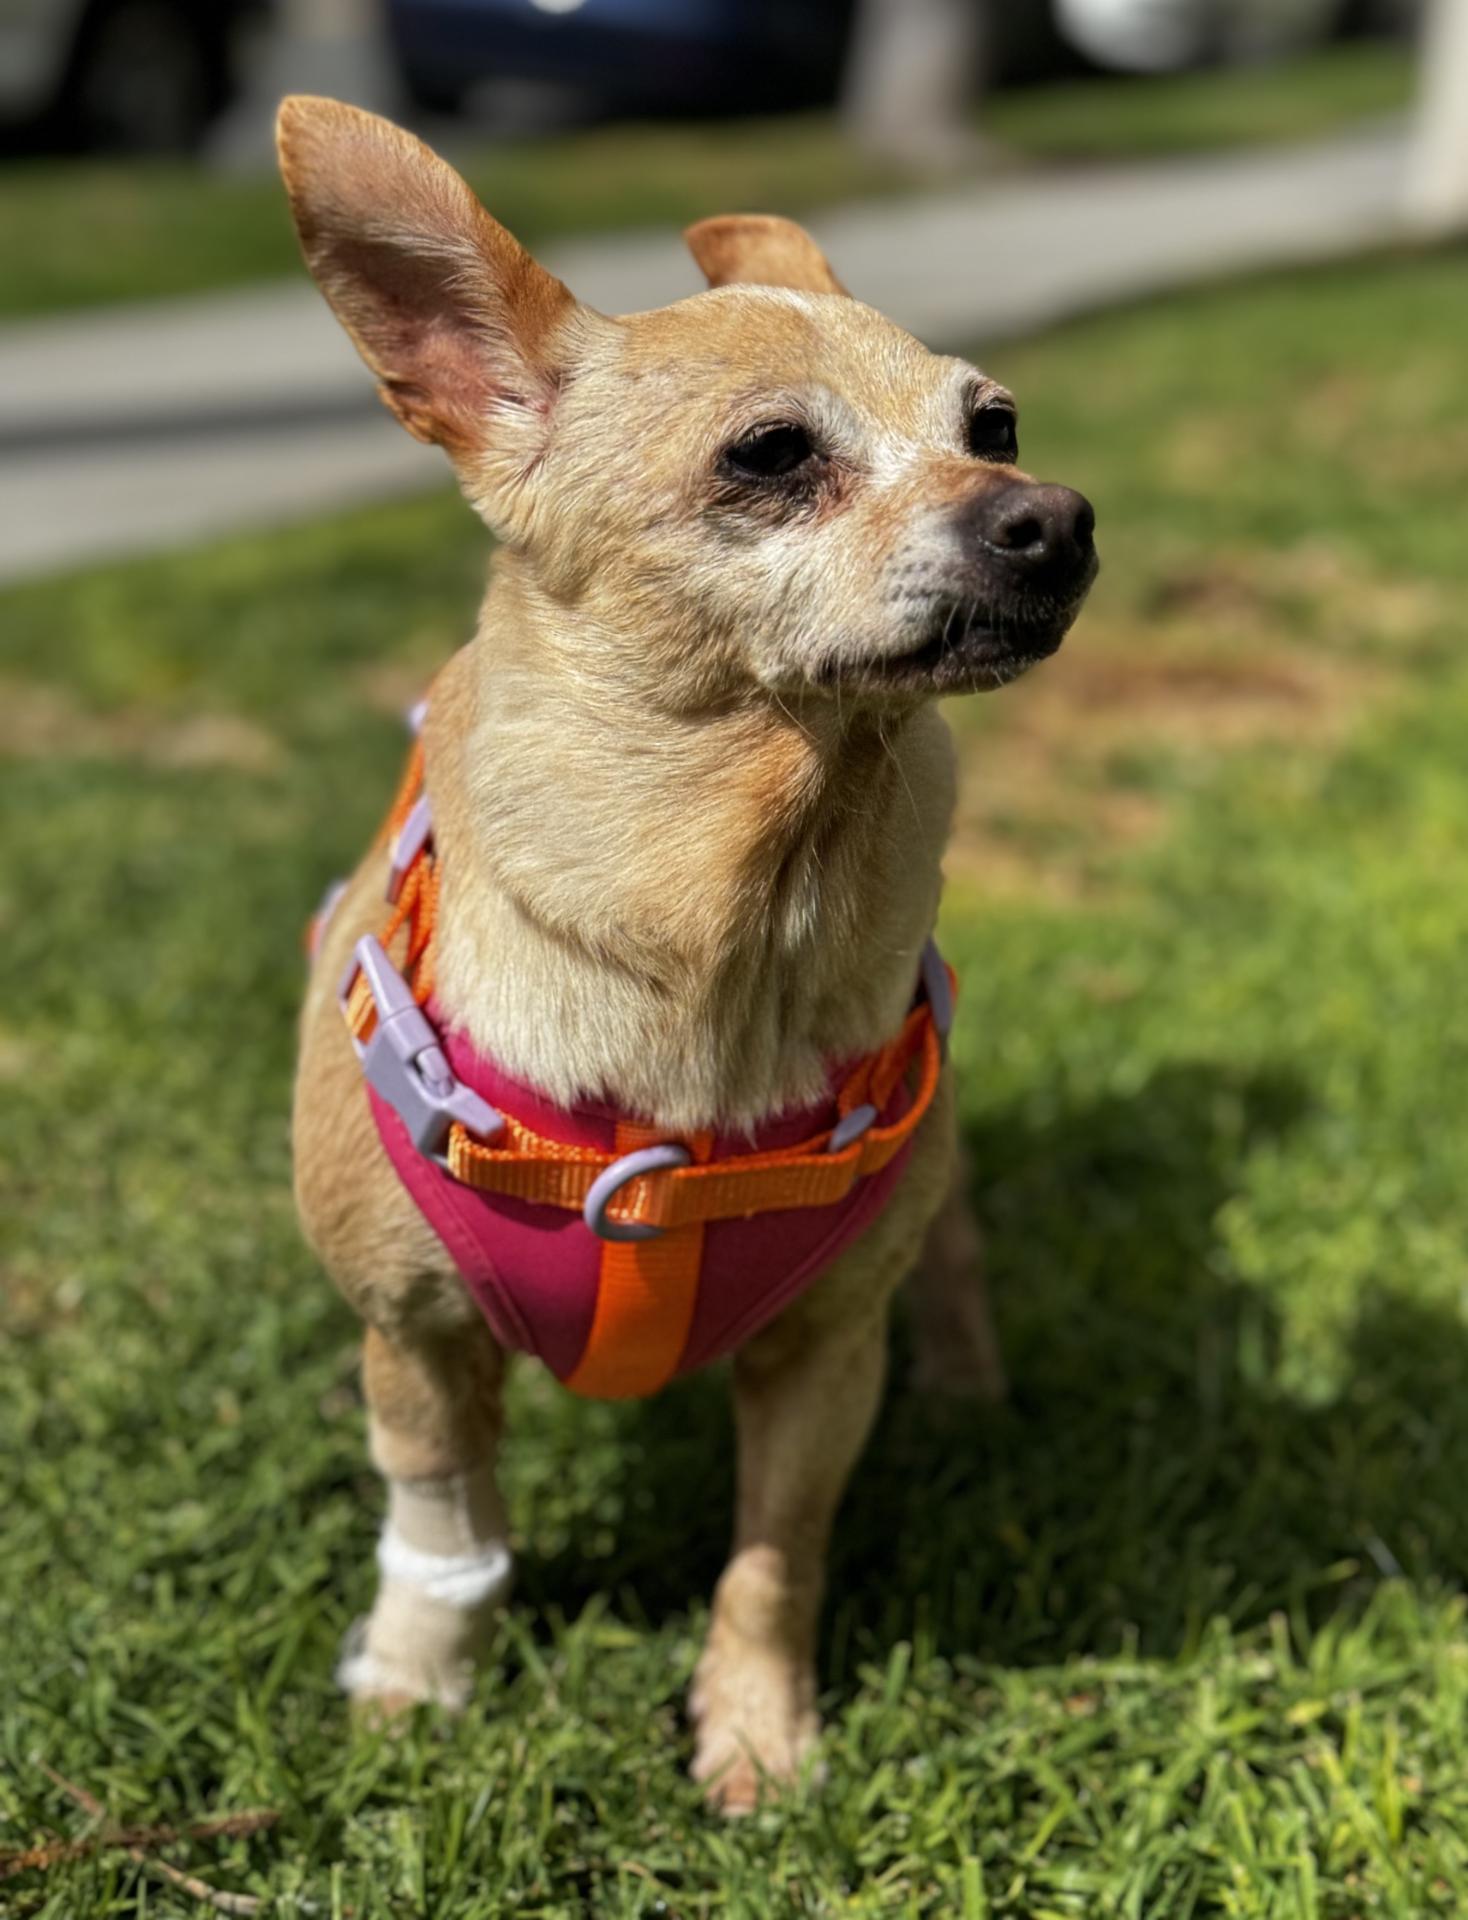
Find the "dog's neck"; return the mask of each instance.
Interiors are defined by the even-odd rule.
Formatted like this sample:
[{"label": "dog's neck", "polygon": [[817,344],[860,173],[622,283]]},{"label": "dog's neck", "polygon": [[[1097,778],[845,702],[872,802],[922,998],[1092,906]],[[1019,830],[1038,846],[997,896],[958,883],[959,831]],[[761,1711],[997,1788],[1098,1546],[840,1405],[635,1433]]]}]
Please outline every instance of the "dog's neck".
[{"label": "dog's neck", "polygon": [[478,638],[439,677],[425,741],[443,878],[435,979],[444,1014],[505,1070],[565,1105],[596,1097],[671,1128],[739,1127],[820,1098],[832,1063],[880,1046],[900,1024],[937,905],[940,854],[951,811],[952,775],[947,729],[931,709],[883,726],[872,715],[841,718],[830,703],[799,712],[772,700],[722,702],[694,714],[668,714],[591,663],[616,657],[562,615],[552,637],[511,574],[489,594]]}]

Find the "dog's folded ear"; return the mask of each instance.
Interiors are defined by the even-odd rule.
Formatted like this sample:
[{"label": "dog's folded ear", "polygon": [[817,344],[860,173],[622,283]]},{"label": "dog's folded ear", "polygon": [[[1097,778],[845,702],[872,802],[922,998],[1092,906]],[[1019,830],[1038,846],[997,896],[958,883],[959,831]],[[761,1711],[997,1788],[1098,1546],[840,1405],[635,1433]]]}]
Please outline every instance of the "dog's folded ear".
[{"label": "dog's folded ear", "polygon": [[712,288],[734,283],[765,285],[813,292],[843,294],[847,291],[810,235],[796,223],[778,216],[748,214],[717,216],[700,221],[685,230],[684,240]]},{"label": "dog's folded ear", "polygon": [[495,419],[548,413],[573,317],[586,314],[560,281],[540,267],[509,233],[491,218],[459,175],[414,137],[380,117],[332,100],[300,95],[285,98],[276,121],[280,165],[307,265],[377,380],[382,398],[411,434],[459,455],[490,439]]}]

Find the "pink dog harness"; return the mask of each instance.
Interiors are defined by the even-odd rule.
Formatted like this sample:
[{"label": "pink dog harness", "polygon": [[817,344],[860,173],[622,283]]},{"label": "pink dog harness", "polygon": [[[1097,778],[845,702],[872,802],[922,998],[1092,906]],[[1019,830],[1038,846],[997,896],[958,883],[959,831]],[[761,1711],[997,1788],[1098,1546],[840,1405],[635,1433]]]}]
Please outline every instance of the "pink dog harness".
[{"label": "pink dog harness", "polygon": [[902,1175],[917,1127],[935,1092],[952,1011],[952,977],[930,941],[924,953],[913,1011],[887,1047],[832,1072],[825,1097],[813,1107],[773,1116],[748,1135],[671,1134],[594,1103],[563,1109],[510,1077],[439,1020],[431,976],[439,883],[419,746],[383,833],[392,840],[391,916],[380,935],[359,939],[340,989],[341,1006],[362,1063],[378,1135],[402,1182],[445,1246],[501,1345],[538,1356],[572,1390],[607,1399],[642,1395],[733,1350],[808,1287],[876,1219]]}]

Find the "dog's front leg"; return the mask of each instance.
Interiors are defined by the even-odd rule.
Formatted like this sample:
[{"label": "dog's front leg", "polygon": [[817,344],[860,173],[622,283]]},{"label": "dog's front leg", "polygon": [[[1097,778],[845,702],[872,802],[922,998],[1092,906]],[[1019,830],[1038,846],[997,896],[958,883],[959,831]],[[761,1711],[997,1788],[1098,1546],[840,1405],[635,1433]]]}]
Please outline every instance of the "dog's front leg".
[{"label": "dog's front leg", "polygon": [[739,1489],[734,1553],[717,1589],[708,1639],[695,1679],[689,1706],[698,1731],[693,1776],[707,1783],[711,1801],[729,1813],[753,1808],[764,1781],[776,1786],[794,1780],[820,1729],[815,1707],[815,1634],[823,1585],[825,1556],[835,1510],[878,1405],[886,1362],[886,1296],[854,1321],[816,1323],[798,1307],[739,1352],[734,1363]]},{"label": "dog's front leg", "polygon": [[485,1326],[466,1327],[420,1340],[368,1329],[364,1351],[364,1381],[369,1408],[371,1453],[388,1486],[388,1511],[378,1550],[380,1578],[375,1604],[343,1660],[339,1678],[352,1696],[375,1714],[390,1716],[424,1700],[459,1709],[467,1699],[475,1661],[510,1582],[511,1562],[494,1469],[499,1430],[503,1357]]}]

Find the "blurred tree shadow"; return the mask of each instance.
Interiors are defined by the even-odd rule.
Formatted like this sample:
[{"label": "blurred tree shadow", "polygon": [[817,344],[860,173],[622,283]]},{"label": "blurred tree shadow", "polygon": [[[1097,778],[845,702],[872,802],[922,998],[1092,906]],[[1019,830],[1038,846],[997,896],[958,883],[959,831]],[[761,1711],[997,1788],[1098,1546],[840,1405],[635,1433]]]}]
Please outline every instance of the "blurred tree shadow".
[{"label": "blurred tree shadow", "polygon": [[[1278,1314],[1265,1295],[1226,1276],[1216,1228],[1248,1152],[1286,1136],[1308,1108],[1305,1088],[1285,1075],[1237,1075],[1201,1062],[1164,1070],[1135,1092],[1052,1114],[1019,1109],[991,1117],[968,1133],[993,1293],[1013,1389],[1009,1406],[987,1410],[907,1391],[905,1334],[899,1320],[889,1397],[838,1521],[831,1566],[825,1680],[841,1685],[857,1660],[883,1657],[894,1640],[916,1637],[926,1651],[1040,1665],[1081,1652],[1178,1652],[1217,1614],[1246,1625],[1282,1605],[1317,1617],[1396,1570],[1455,1579],[1468,1560],[1468,1519],[1458,1492],[1468,1479],[1468,1422],[1454,1412],[1468,1374],[1468,1337],[1451,1311],[1381,1292],[1364,1302],[1351,1331],[1343,1386],[1312,1404],[1277,1385]],[[726,1550],[731,1508],[731,1430],[726,1382],[715,1374],[618,1412],[627,1470],[611,1554],[590,1563],[574,1546],[524,1569],[523,1598],[572,1612],[609,1586],[650,1617],[683,1611],[711,1589]]]}]

